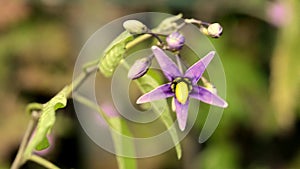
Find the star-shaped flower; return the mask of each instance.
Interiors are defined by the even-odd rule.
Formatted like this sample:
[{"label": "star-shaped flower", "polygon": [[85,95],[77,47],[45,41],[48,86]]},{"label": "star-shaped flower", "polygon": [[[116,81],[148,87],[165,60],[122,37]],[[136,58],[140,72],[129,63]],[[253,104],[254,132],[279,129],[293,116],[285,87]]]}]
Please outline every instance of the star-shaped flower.
[{"label": "star-shaped flower", "polygon": [[182,131],[185,129],[187,120],[189,101],[190,97],[201,101],[209,104],[224,108],[228,106],[227,102],[212,92],[205,88],[197,85],[197,83],[208,65],[213,58],[216,52],[210,52],[204,57],[189,68],[188,68],[184,74],[180,71],[176,64],[165,54],[163,50],[156,46],[152,46],[152,50],[165,76],[169,81],[169,83],[164,84],[143,95],[137,100],[137,104],[149,102],[170,97],[174,97],[175,102],[176,112],[179,127]]}]

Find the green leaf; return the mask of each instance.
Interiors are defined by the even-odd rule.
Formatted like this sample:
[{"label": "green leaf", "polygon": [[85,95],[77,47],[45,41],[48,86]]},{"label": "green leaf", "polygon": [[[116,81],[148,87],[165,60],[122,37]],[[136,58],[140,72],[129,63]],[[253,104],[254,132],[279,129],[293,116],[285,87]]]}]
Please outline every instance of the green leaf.
[{"label": "green leaf", "polygon": [[47,137],[45,138],[37,145],[35,149],[39,151],[43,150],[49,147],[50,145],[49,141],[48,141]]},{"label": "green leaf", "polygon": [[[133,142],[123,138],[122,136],[126,135],[127,136],[132,136],[132,135],[129,129],[125,120],[119,117],[114,117],[112,118],[108,118],[109,123],[112,128],[110,128],[112,132],[112,137],[114,142],[114,146],[117,153],[118,154],[123,154],[125,153],[131,156],[134,156],[135,152],[135,148]],[[119,168],[120,169],[135,169],[137,168],[136,159],[127,157],[124,157],[116,155],[117,160]],[[113,130],[117,130],[117,132],[115,131]],[[119,134],[120,132],[121,134],[121,135]]]},{"label": "green leaf", "polygon": [[99,69],[104,76],[108,77],[112,76],[113,73],[115,69],[119,64],[122,59],[123,59],[123,55],[125,54],[126,50],[126,44],[132,40],[133,40],[134,37],[127,31],[125,31],[119,35],[106,49],[104,52],[103,56],[100,59],[99,65]]},{"label": "green leaf", "polygon": [[[170,134],[175,145],[175,147],[177,154],[178,159],[180,159],[182,155],[182,152],[178,136],[175,128],[171,128],[174,122],[170,113],[170,110],[168,106],[161,115],[160,118],[170,133]],[[140,90],[144,93],[146,93],[150,91],[159,86],[158,82],[148,74],[145,74],[144,76],[136,80],[134,80],[138,86]],[[159,113],[160,109],[161,106],[159,105],[163,104],[167,105],[167,101],[165,100],[161,100],[158,102],[153,102],[151,103],[154,111],[157,113]]]},{"label": "green leaf", "polygon": [[[84,97],[78,94],[73,94],[73,99],[88,107],[97,111],[109,125],[111,131],[115,149],[118,155],[119,154],[126,154],[126,155],[134,157],[135,155],[135,148],[133,142],[127,139],[125,139],[121,136],[132,136],[132,135],[125,120],[122,118],[117,116],[115,117],[109,117],[100,107]],[[119,168],[120,169],[136,169],[137,167],[136,160],[133,158],[124,157],[120,156],[116,156]]]},{"label": "green leaf", "polygon": [[50,132],[55,122],[55,111],[66,106],[67,102],[67,97],[69,94],[72,87],[73,86],[67,86],[63,89],[55,96],[49,101],[43,105],[41,112],[41,115],[38,122],[34,136],[32,138],[28,144],[24,154],[25,159],[28,159],[31,155],[35,148],[37,150],[42,150],[48,147],[49,147],[49,142],[47,138],[47,136]]}]

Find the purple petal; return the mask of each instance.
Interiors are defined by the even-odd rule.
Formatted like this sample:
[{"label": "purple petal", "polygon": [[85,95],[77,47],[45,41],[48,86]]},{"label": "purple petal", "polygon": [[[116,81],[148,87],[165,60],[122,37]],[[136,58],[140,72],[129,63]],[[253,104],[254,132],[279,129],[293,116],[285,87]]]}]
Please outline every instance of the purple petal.
[{"label": "purple petal", "polygon": [[173,96],[174,96],[174,94],[171,89],[171,85],[169,82],[168,84],[164,84],[143,95],[141,97],[140,96],[136,102],[138,104],[149,102],[161,99],[166,98]]},{"label": "purple petal", "polygon": [[166,78],[170,81],[177,77],[182,76],[182,75],[176,64],[165,54],[163,50],[156,46],[152,46],[152,50],[163,72]]},{"label": "purple petal", "polygon": [[188,114],[189,99],[187,100],[185,104],[182,104],[177,101],[177,99],[173,99],[175,100],[176,111],[177,119],[179,126],[180,130],[183,131],[184,131],[184,130],[186,126]]},{"label": "purple petal", "polygon": [[192,84],[196,84],[201,77],[205,70],[208,65],[213,58],[216,52],[212,51],[207,54],[207,55],[197,62],[190,67],[186,72],[184,76],[192,80]]},{"label": "purple petal", "polygon": [[190,97],[194,98],[195,99],[199,100],[208,104],[214,105],[219,107],[226,108],[228,105],[226,101],[225,101],[221,98],[215,94],[208,90],[203,87],[199,86],[193,86],[193,89],[191,93],[190,92]]}]

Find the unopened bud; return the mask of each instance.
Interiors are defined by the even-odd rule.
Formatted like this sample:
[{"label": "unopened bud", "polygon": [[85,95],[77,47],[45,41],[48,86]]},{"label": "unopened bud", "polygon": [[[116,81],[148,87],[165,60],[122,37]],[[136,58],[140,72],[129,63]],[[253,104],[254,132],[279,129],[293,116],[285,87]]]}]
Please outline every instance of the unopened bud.
[{"label": "unopened bud", "polygon": [[178,32],[175,32],[171,33],[171,34],[167,36],[166,41],[168,45],[169,49],[174,50],[180,50],[183,46],[185,42],[185,37],[181,34]]},{"label": "unopened bud", "polygon": [[130,33],[134,35],[140,34],[147,33],[148,29],[146,25],[145,25],[141,22],[137,20],[128,20],[123,23],[123,27]]},{"label": "unopened bud", "polygon": [[222,34],[223,30],[222,26],[218,23],[212,23],[214,24],[210,24],[207,29],[207,31],[208,35],[214,38],[219,38]]},{"label": "unopened bud", "polygon": [[135,61],[135,62],[130,69],[128,73],[128,78],[133,79],[133,80],[138,78],[144,75],[148,70],[151,64],[152,56],[148,57],[146,57]]}]

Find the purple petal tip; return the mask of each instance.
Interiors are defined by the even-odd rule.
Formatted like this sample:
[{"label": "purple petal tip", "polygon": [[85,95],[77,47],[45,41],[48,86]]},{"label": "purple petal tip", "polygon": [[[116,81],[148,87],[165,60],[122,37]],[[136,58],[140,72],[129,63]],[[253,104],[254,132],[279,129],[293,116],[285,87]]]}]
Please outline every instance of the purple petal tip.
[{"label": "purple petal tip", "polygon": [[184,125],[179,125],[179,129],[182,131],[186,130],[185,129],[185,125],[183,126]]}]

